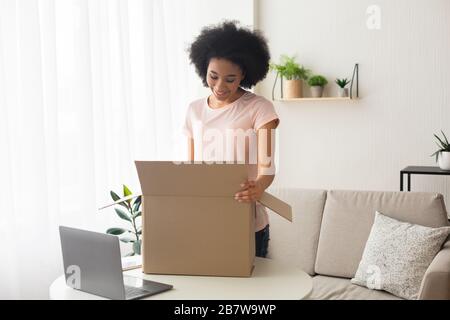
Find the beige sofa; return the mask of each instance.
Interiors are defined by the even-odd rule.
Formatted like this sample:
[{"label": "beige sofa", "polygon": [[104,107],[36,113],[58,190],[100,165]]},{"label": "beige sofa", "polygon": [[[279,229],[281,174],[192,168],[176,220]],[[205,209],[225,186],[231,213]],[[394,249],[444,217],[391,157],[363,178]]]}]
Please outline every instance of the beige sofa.
[{"label": "beige sofa", "polygon": [[[269,258],[277,259],[297,266],[313,276],[313,289],[308,299],[400,299],[384,291],[372,290],[349,283],[350,279],[355,275],[372,226],[376,210],[399,220],[431,227],[449,226],[445,205],[442,195],[434,193],[404,192],[374,192],[370,191],[318,190],[271,188],[270,192],[292,205],[293,211],[293,223],[288,222],[274,214],[270,214],[270,235]],[[450,239],[446,243],[428,268],[421,285],[419,299],[450,299]]]}]

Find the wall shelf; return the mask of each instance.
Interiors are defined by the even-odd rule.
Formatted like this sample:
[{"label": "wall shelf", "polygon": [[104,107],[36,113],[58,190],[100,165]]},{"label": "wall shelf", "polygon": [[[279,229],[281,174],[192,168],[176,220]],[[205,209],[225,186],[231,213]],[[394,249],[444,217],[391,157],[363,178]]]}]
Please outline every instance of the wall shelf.
[{"label": "wall shelf", "polygon": [[[294,98],[287,99],[283,97],[283,79],[280,75],[281,98],[275,99],[275,89],[278,77],[279,77],[279,73],[277,73],[272,90],[272,100],[277,101],[290,102],[313,101],[331,101],[354,100],[359,98],[359,65],[357,62],[354,66],[352,77],[350,84],[349,93],[349,97],[324,97],[316,98],[312,97]],[[352,92],[355,91],[355,94]]]}]

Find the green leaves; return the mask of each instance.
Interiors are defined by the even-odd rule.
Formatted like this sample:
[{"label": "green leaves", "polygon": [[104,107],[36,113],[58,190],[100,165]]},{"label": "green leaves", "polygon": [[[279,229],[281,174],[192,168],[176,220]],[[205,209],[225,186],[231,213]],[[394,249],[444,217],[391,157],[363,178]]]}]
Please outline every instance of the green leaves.
[{"label": "green leaves", "polygon": [[310,86],[321,86],[321,87],[325,86],[328,82],[326,78],[324,76],[320,75],[315,75],[310,78],[309,77],[308,84]]},{"label": "green leaves", "polygon": [[123,193],[124,197],[126,197],[132,195],[132,193],[126,185],[123,185]]},{"label": "green leaves", "polygon": [[127,221],[132,222],[131,218],[123,211],[120,209],[116,208],[114,209],[118,216],[122,219]]},{"label": "green leaves", "polygon": [[438,147],[440,147],[440,151],[450,151],[450,145],[445,135],[441,130],[442,133],[444,137],[445,142],[435,134],[434,133],[434,137],[438,140],[437,145],[438,143]]},{"label": "green leaves", "polygon": [[438,162],[438,157],[440,152],[444,151],[445,152],[450,152],[450,144],[446,136],[442,130],[441,129],[442,136],[443,134],[443,139],[441,139],[438,135],[434,134],[433,134],[436,139],[437,139],[436,144],[438,146],[438,150],[436,151],[431,155],[429,156],[433,157],[434,156],[435,157],[435,161]]},{"label": "green leaves", "polygon": [[435,152],[431,155],[431,157],[435,156],[435,161],[438,162],[438,156],[441,151],[439,150]]},{"label": "green leaves", "polygon": [[111,198],[112,196],[113,201],[118,201],[120,198],[115,192],[111,190],[110,192]]},{"label": "green leaves", "polygon": [[441,132],[445,140],[447,146],[449,146],[449,141],[448,141],[446,136],[442,130],[441,131]]},{"label": "green leaves", "polygon": [[442,140],[435,134],[434,135],[439,142],[438,146],[444,151],[450,151],[450,146],[446,136],[445,135],[441,129],[441,133],[443,134],[445,142]]},{"label": "green leaves", "polygon": [[124,233],[128,231],[122,228],[110,228],[108,229],[107,229],[106,233],[108,234],[115,235],[119,235]]},{"label": "green leaves", "polygon": [[438,141],[437,145],[442,149],[445,149],[444,143],[435,133],[434,136]]},{"label": "green leaves", "polygon": [[136,225],[136,219],[142,216],[142,212],[140,208],[142,201],[141,195],[133,199],[133,195],[131,190],[124,184],[122,185],[123,191],[123,198],[129,197],[130,199],[120,201],[121,197],[115,192],[111,190],[110,195],[116,204],[126,208],[126,211],[121,208],[114,208],[115,212],[119,218],[126,221],[130,223],[132,227],[131,230],[129,230],[122,228],[111,228],[107,229],[106,233],[119,236],[126,233],[130,236],[132,235],[136,238],[131,238],[126,236],[120,238],[120,241],[124,243],[131,243],[133,252],[127,255],[132,256],[136,254],[141,254],[141,245],[142,227]]},{"label": "green leaves", "polygon": [[136,212],[133,214],[133,219],[137,219],[136,218],[141,216],[142,212],[140,211]]},{"label": "green leaves", "polygon": [[137,212],[139,210],[141,203],[141,196],[138,196],[135,200],[133,206],[133,211]]},{"label": "green leaves", "polygon": [[[115,192],[111,190],[110,193],[111,197],[113,200],[115,202],[121,199]],[[128,207],[126,203],[124,202],[126,201],[121,201],[123,202],[117,203],[122,206],[123,206],[128,209]]]},{"label": "green leaves", "polygon": [[337,78],[335,81],[340,88],[345,88],[345,86],[349,83],[351,82],[346,78],[342,79]]},{"label": "green leaves", "polygon": [[271,63],[269,66],[271,70],[277,71],[281,76],[288,80],[307,80],[310,74],[310,70],[305,68],[299,64],[295,61],[295,57],[291,57],[286,55],[282,55],[280,60],[280,64]]},{"label": "green leaves", "polygon": [[[128,197],[128,196],[132,195],[132,193],[126,185],[123,185],[123,193],[124,197]],[[125,201],[127,202],[129,207],[131,208],[131,199]]]}]

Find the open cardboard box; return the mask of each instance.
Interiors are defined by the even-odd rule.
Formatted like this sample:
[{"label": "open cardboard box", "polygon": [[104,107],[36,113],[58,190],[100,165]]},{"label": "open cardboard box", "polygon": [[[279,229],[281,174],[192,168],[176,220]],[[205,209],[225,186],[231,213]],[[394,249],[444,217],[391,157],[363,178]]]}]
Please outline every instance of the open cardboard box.
[{"label": "open cardboard box", "polygon": [[[240,186],[248,177],[249,165],[239,164],[177,163],[169,161],[135,161],[142,190],[142,257],[144,273],[225,276],[251,276],[255,255],[255,203],[240,203],[234,199],[234,194],[240,190]],[[265,191],[259,202],[288,220],[292,222],[292,207]],[[115,204],[130,198],[119,199]]]}]

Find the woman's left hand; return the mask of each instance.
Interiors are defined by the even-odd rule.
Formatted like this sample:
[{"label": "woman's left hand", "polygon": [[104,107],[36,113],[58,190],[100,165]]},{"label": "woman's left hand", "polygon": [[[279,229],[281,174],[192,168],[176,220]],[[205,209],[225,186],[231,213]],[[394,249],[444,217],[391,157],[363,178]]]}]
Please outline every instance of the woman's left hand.
[{"label": "woman's left hand", "polygon": [[264,191],[264,188],[257,182],[248,180],[241,184],[242,189],[238,192],[235,195],[235,199],[240,202],[251,202],[260,200],[261,197]]}]

